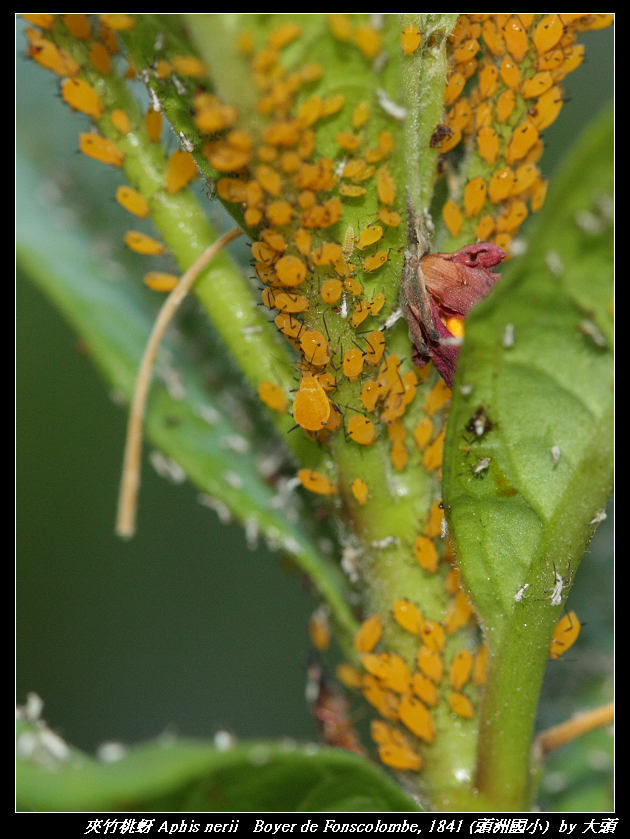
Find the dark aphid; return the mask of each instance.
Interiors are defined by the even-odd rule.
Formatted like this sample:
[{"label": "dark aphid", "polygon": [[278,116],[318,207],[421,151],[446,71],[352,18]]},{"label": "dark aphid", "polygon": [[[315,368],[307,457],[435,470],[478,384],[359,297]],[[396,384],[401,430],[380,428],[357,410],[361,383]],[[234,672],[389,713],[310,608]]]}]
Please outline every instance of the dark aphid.
[{"label": "dark aphid", "polygon": [[466,428],[470,433],[475,435],[475,437],[480,438],[490,431],[491,431],[494,426],[482,405],[472,416]]},{"label": "dark aphid", "polygon": [[439,124],[431,136],[430,141],[430,146],[433,148],[437,148],[441,143],[444,140],[451,137],[453,132],[452,132],[451,128],[443,124]]}]

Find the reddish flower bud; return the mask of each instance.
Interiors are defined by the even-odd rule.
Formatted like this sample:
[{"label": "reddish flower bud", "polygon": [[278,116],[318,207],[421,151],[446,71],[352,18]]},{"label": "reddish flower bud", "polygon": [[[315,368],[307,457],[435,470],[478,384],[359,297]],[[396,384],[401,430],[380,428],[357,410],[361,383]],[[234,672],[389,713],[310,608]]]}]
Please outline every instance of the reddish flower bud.
[{"label": "reddish flower bud", "polygon": [[453,253],[426,254],[418,259],[411,254],[403,279],[404,307],[414,345],[412,357],[415,364],[421,368],[431,359],[447,384],[451,388],[459,354],[459,342],[441,320],[456,317],[464,318],[475,304],[486,296],[500,278],[500,274],[492,273],[489,269],[499,264],[505,258],[505,252],[496,245],[488,243],[478,243],[466,246]]}]

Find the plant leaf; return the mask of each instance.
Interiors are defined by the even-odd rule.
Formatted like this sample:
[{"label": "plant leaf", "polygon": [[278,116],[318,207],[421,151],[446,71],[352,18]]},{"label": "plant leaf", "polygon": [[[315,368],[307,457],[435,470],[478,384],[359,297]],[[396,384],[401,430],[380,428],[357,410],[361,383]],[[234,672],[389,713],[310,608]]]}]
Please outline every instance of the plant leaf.
[{"label": "plant leaf", "polygon": [[[347,751],[293,743],[254,742],[238,745],[222,751],[203,741],[166,739],[134,747],[118,762],[106,764],[72,750],[66,763],[49,759],[42,764],[42,746],[36,752],[40,759],[17,759],[17,808],[41,811],[268,811],[337,811],[414,812],[421,808],[379,769],[368,761]],[[21,738],[37,738],[39,729],[19,722],[18,753]]]}]

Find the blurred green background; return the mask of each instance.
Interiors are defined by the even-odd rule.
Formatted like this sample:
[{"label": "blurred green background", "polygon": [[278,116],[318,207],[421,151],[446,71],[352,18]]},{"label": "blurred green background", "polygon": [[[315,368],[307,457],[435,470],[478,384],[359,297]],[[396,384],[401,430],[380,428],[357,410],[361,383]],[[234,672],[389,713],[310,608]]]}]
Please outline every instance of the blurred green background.
[{"label": "blurred green background", "polygon": [[[278,555],[261,548],[249,551],[240,527],[220,524],[214,513],[199,505],[192,485],[174,486],[156,475],[145,454],[138,534],[128,545],[115,538],[113,529],[126,420],[71,331],[40,293],[18,272],[17,291],[17,700],[23,702],[28,691],[37,691],[45,701],[44,718],[71,743],[90,752],[103,740],[142,741],[166,730],[183,735],[207,737],[224,728],[241,738],[274,737],[314,738],[318,734],[304,699],[305,672],[309,651],[307,620],[316,603],[302,577],[283,568]],[[59,99],[57,79],[25,58],[25,40],[18,20],[17,93],[18,148],[34,160],[41,173],[41,196],[58,201],[58,226],[84,223],[93,229],[96,248],[115,270],[119,260],[140,277],[147,269],[146,259],[124,251],[121,242],[130,217],[112,200],[121,175],[78,154],[78,132],[88,128],[88,118],[71,112]],[[568,601],[585,625],[578,643],[564,659],[550,663],[539,717],[540,727],[560,722],[575,710],[607,700],[612,689],[612,509],[594,538]],[[556,123],[545,132],[546,151],[539,165],[550,176],[583,127],[613,98],[613,29],[582,35],[588,55],[584,64],[564,81],[569,100]],[[589,764],[604,771],[609,765],[605,754]],[[209,213],[221,224],[221,209],[208,202]]]}]

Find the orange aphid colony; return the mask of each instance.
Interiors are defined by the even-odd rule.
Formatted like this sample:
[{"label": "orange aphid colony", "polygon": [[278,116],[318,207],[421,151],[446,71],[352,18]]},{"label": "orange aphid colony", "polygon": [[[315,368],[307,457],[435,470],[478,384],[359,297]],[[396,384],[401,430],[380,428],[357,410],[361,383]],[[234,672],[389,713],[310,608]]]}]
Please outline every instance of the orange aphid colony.
[{"label": "orange aphid colony", "polygon": [[[454,238],[466,233],[471,237],[493,242],[506,250],[529,210],[536,212],[544,202],[543,178],[535,165],[542,151],[540,133],[556,119],[563,104],[562,79],[582,63],[585,49],[576,42],[577,33],[610,25],[614,16],[586,14],[573,15],[543,14],[495,14],[491,15],[461,15],[450,37],[450,67],[445,96],[448,111],[445,125],[451,132],[448,142],[440,150],[445,154],[461,142],[476,149],[481,166],[473,164],[477,176],[468,183],[462,197],[446,201],[442,212],[445,225]],[[515,190],[510,189],[508,173],[502,183],[493,180],[496,171],[524,163],[530,163],[536,173],[531,184],[518,193],[523,203],[518,213],[505,222]],[[468,83],[466,99],[461,95],[470,77],[475,81]],[[482,167],[488,175],[477,175]],[[495,206],[487,206],[488,198]]]}]

